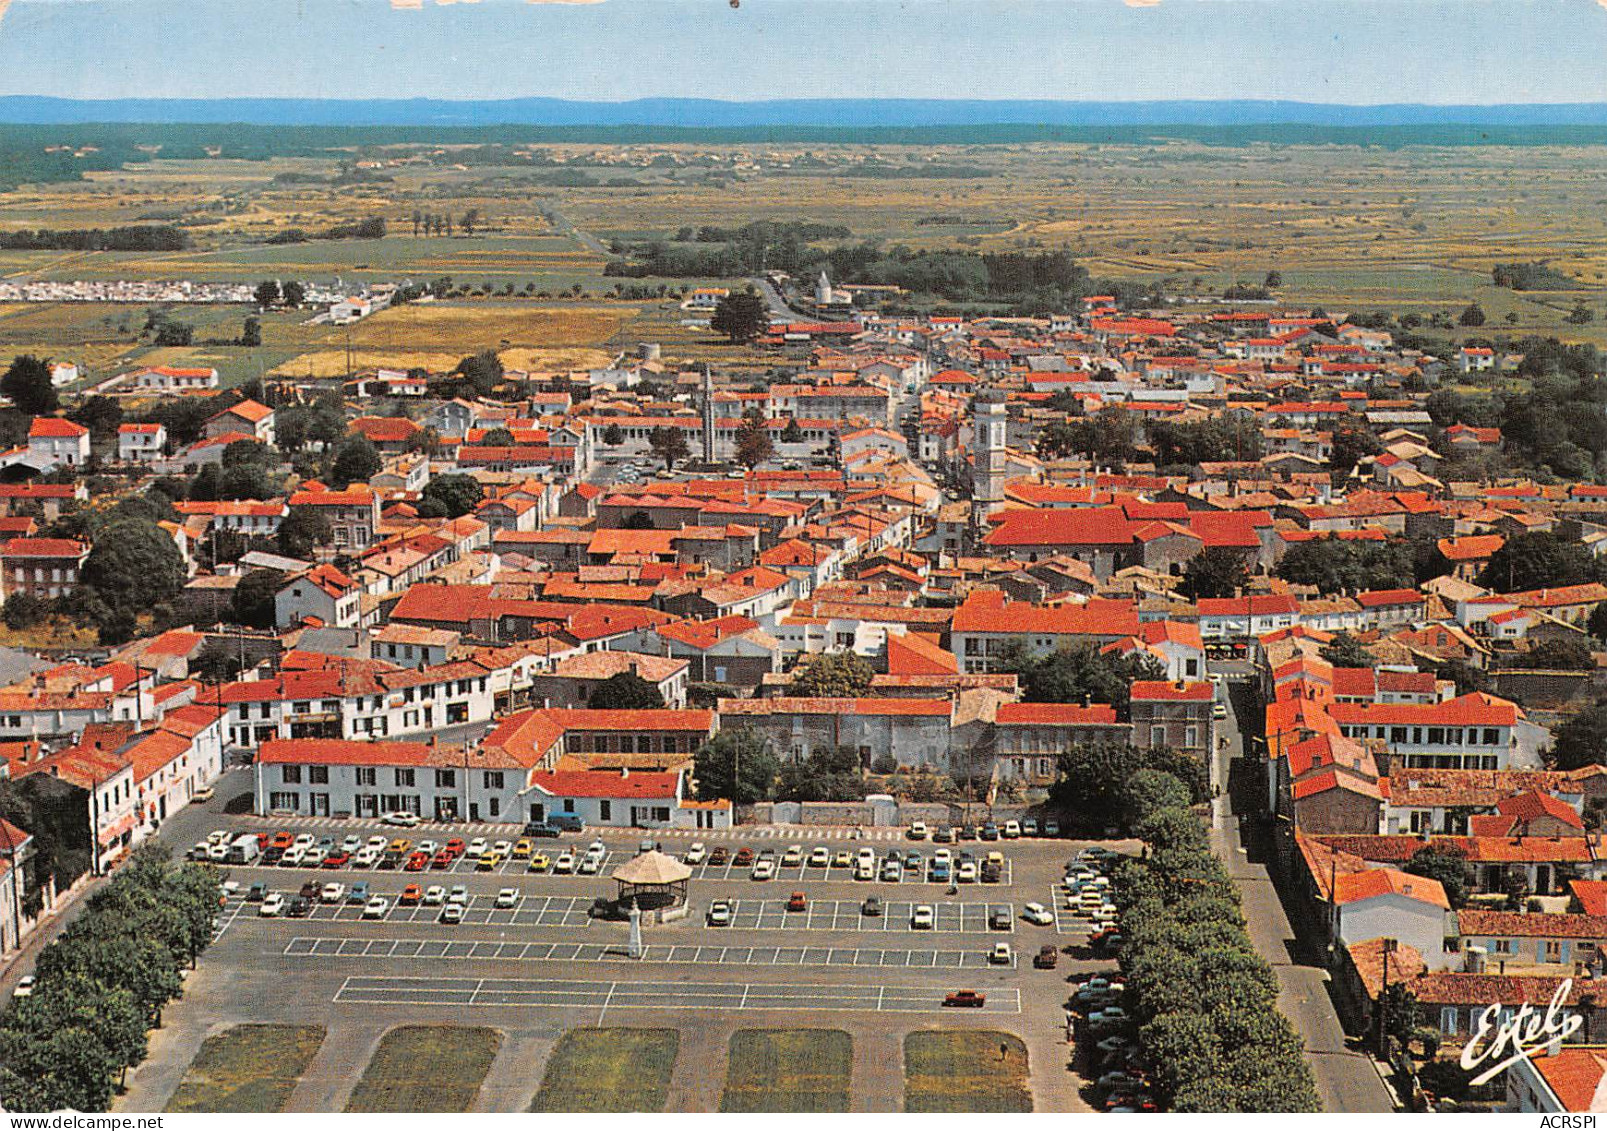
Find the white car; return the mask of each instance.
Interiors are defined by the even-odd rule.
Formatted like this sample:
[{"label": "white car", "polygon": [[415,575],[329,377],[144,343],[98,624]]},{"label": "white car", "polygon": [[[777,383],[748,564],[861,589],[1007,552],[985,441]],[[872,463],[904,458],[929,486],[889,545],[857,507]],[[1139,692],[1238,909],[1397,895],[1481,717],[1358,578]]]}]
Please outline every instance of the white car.
[{"label": "white car", "polygon": [[218,862],[227,860],[229,849],[228,843],[213,843],[208,846],[207,853],[207,859],[210,861]]},{"label": "white car", "polygon": [[873,881],[876,876],[875,862],[862,859],[855,864],[854,879],[858,881]]},{"label": "white car", "polygon": [[301,865],[308,867],[321,867],[328,854],[323,847],[314,846],[305,850],[301,858]]},{"label": "white car", "polygon": [[423,839],[413,846],[413,851],[423,852],[433,857],[438,850],[439,846],[434,840],[428,839]]},{"label": "white car", "polygon": [[422,904],[429,906],[440,905],[445,901],[445,889],[439,885],[432,885],[423,893]]},{"label": "white car", "polygon": [[1055,921],[1053,914],[1039,903],[1029,902],[1022,908],[1022,918],[1028,922],[1040,926],[1046,926],[1053,925]]},{"label": "white car", "polygon": [[389,838],[382,835],[373,835],[368,838],[364,845],[365,850],[370,850],[377,854],[382,852],[389,845]]},{"label": "white car", "polygon": [[374,896],[364,906],[361,916],[364,919],[376,919],[383,918],[389,905],[384,897]]},{"label": "white car", "polygon": [[958,867],[955,874],[956,882],[961,883],[973,883],[978,881],[978,870],[974,861],[964,861]]},{"label": "white car", "polygon": [[447,898],[447,903],[458,904],[467,904],[469,900],[469,895],[465,885],[459,884],[453,886]]},{"label": "white car", "polygon": [[602,855],[588,853],[580,860],[577,871],[583,875],[594,875],[600,872],[603,860]]},{"label": "white car", "polygon": [[710,904],[706,917],[707,925],[713,927],[730,925],[732,916],[732,908],[728,901],[718,900]]},{"label": "white car", "polygon": [[276,917],[280,915],[284,908],[286,902],[283,893],[272,892],[265,896],[259,907],[258,913],[259,917]]},{"label": "white car", "polygon": [[322,903],[339,903],[345,896],[345,885],[340,882],[331,881],[323,886],[320,897]]},{"label": "white car", "polygon": [[558,855],[553,863],[552,870],[554,874],[572,874],[575,870],[576,862],[574,854],[567,850]]},{"label": "white car", "polygon": [[915,821],[911,825],[908,831],[908,838],[914,840],[925,840],[929,834],[928,826],[923,821]]},{"label": "white car", "polygon": [[877,859],[875,850],[865,846],[858,851],[856,858],[860,864],[868,863],[874,866]]},{"label": "white car", "polygon": [[1212,715],[1214,719],[1223,719],[1227,718],[1228,712],[1226,705],[1218,701],[1213,707]]},{"label": "white car", "polygon": [[348,835],[341,841],[341,850],[349,854],[354,854],[360,850],[363,844],[362,839],[355,835]]},{"label": "white car", "polygon": [[492,847],[492,851],[500,857],[506,858],[511,854],[512,846],[511,842],[504,840],[498,840]]},{"label": "white car", "polygon": [[226,830],[215,830],[207,836],[207,843],[212,844],[228,844],[231,840],[231,834]]},{"label": "white car", "polygon": [[916,905],[912,911],[910,923],[911,929],[928,930],[935,929],[935,915],[933,907],[929,905]]},{"label": "white car", "polygon": [[600,840],[594,840],[587,848],[587,854],[595,855],[600,858],[606,856],[608,850],[606,844]]},{"label": "white car", "polygon": [[773,860],[765,858],[757,861],[752,870],[751,879],[757,881],[766,881],[774,878],[775,864]]},{"label": "white car", "polygon": [[419,824],[420,818],[416,814],[406,811],[394,811],[384,815],[381,822],[388,825],[411,828]]},{"label": "white car", "polygon": [[825,846],[816,846],[810,853],[808,860],[810,866],[824,868],[830,865],[830,852]]},{"label": "white car", "polygon": [[1115,922],[1118,918],[1118,912],[1115,906],[1107,903],[1102,905],[1089,914],[1089,918],[1094,922],[1102,925]]},{"label": "white car", "polygon": [[994,945],[988,956],[988,963],[996,965],[1010,965],[1013,960],[1013,954],[1009,943],[1001,942]]},{"label": "white car", "polygon": [[506,909],[515,907],[519,901],[519,891],[514,888],[503,888],[496,895],[494,907],[501,909]]},{"label": "white car", "polygon": [[950,849],[946,847],[936,849],[931,860],[933,864],[940,864],[952,866],[953,861],[953,855]]},{"label": "white car", "polygon": [[284,852],[280,860],[280,864],[288,867],[299,866],[303,861],[305,855],[308,850],[307,846],[293,845]]},{"label": "white car", "polygon": [[703,842],[694,842],[690,847],[684,857],[684,862],[689,865],[700,865],[707,859],[707,850]]},{"label": "white car", "polygon": [[317,839],[312,833],[303,833],[297,835],[293,843],[293,847],[298,847],[304,850],[317,844]]},{"label": "white car", "polygon": [[477,837],[470,841],[466,851],[467,858],[476,859],[480,858],[486,853],[488,846],[488,841],[482,837]]},{"label": "white car", "polygon": [[781,867],[791,867],[801,865],[803,860],[803,847],[798,845],[790,845],[784,852],[781,859]]},{"label": "white car", "polygon": [[1019,822],[1013,819],[1005,822],[1002,830],[1002,836],[1006,839],[1018,839],[1021,835],[1021,827]]}]

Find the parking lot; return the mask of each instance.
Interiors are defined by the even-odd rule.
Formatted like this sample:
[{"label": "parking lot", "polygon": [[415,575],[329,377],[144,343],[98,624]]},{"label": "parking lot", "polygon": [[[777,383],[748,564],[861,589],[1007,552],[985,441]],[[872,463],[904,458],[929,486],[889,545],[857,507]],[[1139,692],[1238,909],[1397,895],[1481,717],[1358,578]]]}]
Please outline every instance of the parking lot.
[{"label": "parking lot", "polygon": [[[943,992],[915,987],[879,984],[841,986],[823,999],[818,985],[734,982],[528,980],[524,979],[425,977],[352,977],[345,978],[332,1000],[343,1004],[479,1007],[486,1006],[541,1007],[566,1010],[599,1010],[599,1021],[610,1010],[678,1010],[693,1015],[708,1010],[861,1011],[868,1012],[941,1013]],[[1014,1014],[1022,1011],[1019,990],[990,994],[980,1012]]]}]

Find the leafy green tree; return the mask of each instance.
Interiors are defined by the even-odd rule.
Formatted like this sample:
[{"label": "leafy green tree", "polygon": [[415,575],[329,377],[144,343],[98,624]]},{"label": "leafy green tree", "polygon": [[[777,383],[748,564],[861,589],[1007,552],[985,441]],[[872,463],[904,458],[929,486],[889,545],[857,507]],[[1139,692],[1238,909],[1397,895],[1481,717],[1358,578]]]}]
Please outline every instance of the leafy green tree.
[{"label": "leafy green tree", "polygon": [[231,599],[231,614],[237,624],[267,630],[275,626],[275,596],[284,583],[285,576],[281,571],[273,569],[255,569],[239,579]]},{"label": "leafy green tree", "polygon": [[861,800],[864,795],[864,772],[858,752],[851,747],[837,746],[813,749],[805,760],[782,762],[776,793],[777,799],[792,801],[838,801]]},{"label": "leafy green tree", "polygon": [[663,709],[665,705],[662,695],[654,684],[632,671],[625,671],[616,674],[603,681],[592,693],[586,705],[590,708],[600,710],[622,710]]},{"label": "leafy green tree", "polygon": [[434,476],[426,485],[422,493],[420,516],[456,518],[471,512],[480,502],[483,496],[483,486],[473,476],[455,473]]},{"label": "leafy green tree", "polygon": [[283,283],[281,290],[283,304],[290,309],[298,309],[303,305],[306,299],[306,287],[299,281],[291,280]]},{"label": "leafy green tree", "polygon": [[1407,873],[1438,881],[1442,886],[1453,909],[1458,909],[1465,904],[1468,892],[1468,865],[1466,855],[1459,849],[1451,845],[1424,847],[1415,852],[1404,869]]},{"label": "leafy green tree", "polygon": [[697,797],[701,800],[728,799],[741,805],[772,797],[779,768],[779,762],[768,741],[752,729],[723,729],[701,747],[694,757],[694,774]]},{"label": "leafy green tree", "polygon": [[1130,827],[1137,827],[1154,813],[1168,809],[1187,811],[1193,800],[1189,788],[1175,776],[1159,770],[1146,769],[1136,772],[1126,783],[1127,814]]},{"label": "leafy green tree", "polygon": [[772,458],[775,453],[775,447],[763,418],[754,410],[745,415],[743,424],[738,428],[735,438],[735,452],[737,461],[750,469]]},{"label": "leafy green tree", "polygon": [[246,348],[255,348],[262,346],[261,320],[254,316],[247,316],[244,320],[239,344]]},{"label": "leafy green tree", "polygon": [[185,566],[176,546],[167,533],[150,521],[130,518],[113,522],[100,531],[84,564],[81,577],[82,585],[110,609],[132,618],[172,599],[182,588],[187,578]]},{"label": "leafy green tree", "polygon": [[621,427],[616,423],[611,423],[604,429],[601,438],[604,445],[611,447],[617,447],[624,442],[625,436]]},{"label": "leafy green tree", "polygon": [[5,374],[0,377],[0,390],[19,411],[29,416],[45,415],[55,411],[59,403],[57,394],[52,382],[49,362],[30,354],[15,356]]},{"label": "leafy green tree", "polygon": [[1501,593],[1523,592],[1540,588],[1569,586],[1600,580],[1604,574],[1601,565],[1582,544],[1549,531],[1521,533],[1510,538],[1493,553],[1477,580],[1477,584]]},{"label": "leafy green tree", "polygon": [[499,447],[511,447],[515,445],[516,441],[514,434],[505,427],[497,427],[487,431],[484,435],[481,442],[486,446]]},{"label": "leafy green tree", "polygon": [[816,698],[852,698],[864,696],[869,690],[874,671],[867,660],[850,650],[824,653],[809,657],[798,666],[794,673],[792,688],[795,695]]},{"label": "leafy green tree", "polygon": [[791,444],[802,443],[805,439],[805,434],[795,417],[789,417],[786,425],[783,429],[780,438],[782,443]]},{"label": "leafy green tree", "polygon": [[123,409],[115,398],[104,395],[95,395],[85,399],[83,403],[69,414],[69,418],[90,430],[95,441],[101,443],[115,440],[117,430],[123,419]]},{"label": "leafy green tree", "polygon": [[355,482],[365,483],[383,469],[383,461],[373,443],[365,436],[358,435],[350,437],[337,449],[331,470],[334,485],[338,488],[343,488]]},{"label": "leafy green tree", "polygon": [[489,396],[502,380],[505,372],[504,367],[496,351],[487,349],[462,359],[455,370],[467,383],[476,396]]},{"label": "leafy green tree", "polygon": [[1478,327],[1484,325],[1486,321],[1486,315],[1480,306],[1476,302],[1470,304],[1461,311],[1458,320],[1459,325],[1465,327]]},{"label": "leafy green tree", "polygon": [[279,283],[275,280],[269,279],[258,283],[254,289],[253,294],[254,301],[262,310],[267,310],[278,305],[281,300],[281,291]]},{"label": "leafy green tree", "polygon": [[295,507],[281,523],[276,538],[279,552],[288,557],[299,559],[310,559],[318,547],[329,544],[332,538],[332,529],[328,520],[311,507]]},{"label": "leafy green tree", "polygon": [[1596,664],[1587,640],[1555,638],[1543,641],[1515,660],[1515,666],[1554,671],[1594,671]]},{"label": "leafy green tree", "polygon": [[1132,681],[1165,679],[1164,667],[1153,656],[1136,654],[1127,656],[1101,653],[1090,646],[1076,646],[1041,655],[1028,654],[1018,647],[1009,647],[997,657],[995,667],[1000,671],[1016,674],[1021,683],[1026,701],[1045,703],[1080,703],[1086,701],[1112,704],[1123,717],[1128,709]]},{"label": "leafy green tree", "polygon": [[751,290],[729,295],[719,300],[711,317],[710,327],[714,332],[726,335],[733,344],[751,342],[769,328],[769,310],[764,298]]},{"label": "leafy green tree", "polygon": [[1342,631],[1335,634],[1334,639],[1322,648],[1319,653],[1322,658],[1335,667],[1350,668],[1371,668],[1376,666],[1376,661],[1357,638],[1348,633]]},{"label": "leafy green tree", "polygon": [[676,462],[687,457],[690,453],[686,437],[683,430],[677,427],[660,426],[654,428],[649,435],[649,447],[659,458],[664,459],[666,470],[671,470]]},{"label": "leafy green tree", "polygon": [[1242,554],[1231,547],[1212,546],[1193,557],[1185,564],[1181,591],[1191,599],[1232,597],[1248,583],[1249,575]]}]

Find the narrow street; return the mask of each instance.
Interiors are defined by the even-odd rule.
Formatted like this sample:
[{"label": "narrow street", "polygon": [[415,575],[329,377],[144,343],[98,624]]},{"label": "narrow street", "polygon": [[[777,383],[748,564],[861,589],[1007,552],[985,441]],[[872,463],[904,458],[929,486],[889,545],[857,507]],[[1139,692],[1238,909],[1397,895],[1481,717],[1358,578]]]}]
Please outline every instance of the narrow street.
[{"label": "narrow street", "polygon": [[1393,1112],[1394,1103],[1368,1056],[1347,1046],[1345,1034],[1327,990],[1328,974],[1322,967],[1306,960],[1265,865],[1251,860],[1241,840],[1241,819],[1234,810],[1231,774],[1236,761],[1243,756],[1243,735],[1238,724],[1238,711],[1253,705],[1255,697],[1247,686],[1230,696],[1231,683],[1218,684],[1217,697],[1228,702],[1228,718],[1218,721],[1218,734],[1228,739],[1214,754],[1211,782],[1220,786],[1220,795],[1213,798],[1210,843],[1239,887],[1248,930],[1257,951],[1272,967],[1279,981],[1278,1007],[1301,1035],[1324,1111],[1332,1113]]}]

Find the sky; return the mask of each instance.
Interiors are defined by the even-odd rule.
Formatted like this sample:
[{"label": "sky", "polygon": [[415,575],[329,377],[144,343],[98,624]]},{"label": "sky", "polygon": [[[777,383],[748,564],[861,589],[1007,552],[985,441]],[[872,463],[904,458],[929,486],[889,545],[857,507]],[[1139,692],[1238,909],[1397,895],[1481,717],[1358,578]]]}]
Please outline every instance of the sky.
[{"label": "sky", "polygon": [[724,0],[57,0],[0,0],[0,92],[79,98],[252,97],[495,99],[534,96],[614,102],[647,97],[697,97],[739,101],[784,98],[944,98],[1089,100],[1270,99],[1353,104],[1404,103],[1453,104],[1607,102],[1607,0],[743,0],[737,9]]}]

